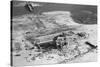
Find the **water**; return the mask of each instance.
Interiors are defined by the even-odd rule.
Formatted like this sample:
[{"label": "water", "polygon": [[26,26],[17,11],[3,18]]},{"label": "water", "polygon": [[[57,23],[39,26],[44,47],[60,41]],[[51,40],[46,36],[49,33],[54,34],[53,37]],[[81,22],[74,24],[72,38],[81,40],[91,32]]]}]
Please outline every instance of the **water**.
[{"label": "water", "polygon": [[[34,13],[37,14],[38,12],[43,13],[41,12],[55,11],[72,11],[70,12],[74,13],[78,11],[87,10],[94,12],[97,12],[97,7],[92,5],[82,5],[68,4],[63,4],[51,3],[47,3],[39,2],[39,4],[43,4],[43,6],[37,7],[34,8]],[[16,7],[12,6],[13,8],[12,7],[13,15],[13,16],[17,16],[26,14],[30,14],[32,13],[28,11],[24,8],[26,7],[20,6],[22,7]],[[14,1],[13,4],[14,5],[19,3],[23,1]],[[37,1],[36,3],[38,3]]]},{"label": "water", "polygon": [[[91,23],[95,24],[93,23],[97,23],[98,22],[94,20],[97,20],[97,16],[93,16],[96,15],[97,15],[97,6],[95,5],[83,5],[69,4],[53,3],[48,3],[44,2],[46,3],[42,2],[33,2],[36,3],[41,4],[44,6],[34,7],[34,11],[33,12],[29,12],[27,9],[26,10],[24,6],[17,7],[13,6],[19,3],[22,3],[24,1],[13,1],[12,12],[12,17],[19,16],[27,14],[34,14],[32,13],[37,14],[41,14],[43,12],[57,11],[70,11],[74,17],[75,19],[75,20],[81,16],[83,17],[82,20],[82,21],[85,20],[88,14],[86,13],[81,12],[84,11],[89,11],[93,13],[94,14],[89,16],[92,17],[89,19],[93,21],[94,22],[89,21],[89,25]],[[86,22],[81,22],[84,23],[88,23]]]}]

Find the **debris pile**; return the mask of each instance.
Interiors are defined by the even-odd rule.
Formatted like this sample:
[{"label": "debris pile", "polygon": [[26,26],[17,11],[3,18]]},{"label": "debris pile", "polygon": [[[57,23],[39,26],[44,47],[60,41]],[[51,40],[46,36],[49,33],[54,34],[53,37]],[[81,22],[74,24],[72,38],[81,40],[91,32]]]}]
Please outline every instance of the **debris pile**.
[{"label": "debris pile", "polygon": [[[64,60],[68,61],[77,57],[86,53],[87,53],[92,49],[94,49],[98,47],[93,45],[92,45],[88,42],[84,41],[84,40],[89,38],[89,34],[84,32],[80,32],[76,33],[73,31],[68,31],[66,32],[62,32],[61,34],[54,36],[54,39],[53,37],[52,41],[44,43],[41,44],[39,40],[40,39],[35,39],[33,36],[33,40],[31,36],[31,38],[26,38],[27,41],[24,41],[24,47],[22,49],[24,49],[19,51],[21,52],[15,54],[15,56],[21,56],[23,54],[25,57],[27,62],[32,62],[32,61],[34,62],[38,60],[39,61],[46,60],[51,61],[55,59],[58,60],[56,59],[61,59],[55,63],[57,63],[60,62]],[[20,49],[19,48],[21,49],[20,46],[22,45],[17,45],[19,46],[15,46],[16,50]],[[85,42],[82,42],[83,41]]]}]

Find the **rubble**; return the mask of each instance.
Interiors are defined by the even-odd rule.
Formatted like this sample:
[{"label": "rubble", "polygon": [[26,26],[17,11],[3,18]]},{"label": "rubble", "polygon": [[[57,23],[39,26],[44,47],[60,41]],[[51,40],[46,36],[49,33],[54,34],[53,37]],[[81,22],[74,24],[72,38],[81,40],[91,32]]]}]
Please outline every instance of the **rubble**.
[{"label": "rubble", "polygon": [[[72,60],[77,58],[78,57],[85,55],[85,54],[91,52],[89,51],[97,49],[97,46],[96,46],[89,41],[90,37],[92,36],[91,33],[93,34],[92,31],[91,30],[95,31],[93,30],[95,29],[91,29],[89,30],[87,25],[86,28],[88,29],[85,29],[85,25],[80,26],[82,25],[76,23],[72,21],[70,26],[70,23],[66,22],[64,27],[61,25],[64,25],[61,23],[66,21],[64,20],[66,17],[65,15],[67,15],[67,17],[71,21],[72,17],[71,19],[70,16],[68,16],[68,14],[62,15],[64,13],[58,14],[51,14],[53,15],[46,13],[48,14],[44,13],[44,17],[46,14],[47,16],[50,15],[49,19],[47,20],[51,19],[52,16],[54,16],[53,19],[54,19],[53,21],[55,21],[58,23],[56,24],[50,20],[51,21],[49,21],[40,18],[39,20],[44,24],[45,28],[41,28],[33,29],[33,28],[30,30],[24,31],[20,33],[19,32],[16,38],[14,39],[21,43],[20,47],[19,44],[17,47],[12,47],[17,49],[14,51],[12,51],[13,55],[14,55],[14,59],[18,58],[16,57],[21,57],[25,62],[35,64],[46,64],[50,63],[48,64],[57,63],[66,63],[72,61]],[[38,24],[40,23],[37,18],[36,21],[37,21],[33,27],[38,23]],[[61,20],[58,18],[63,17],[65,18],[63,19],[61,19]],[[17,34],[18,31],[15,31],[17,32],[13,35]],[[52,27],[48,25],[51,24],[52,26]],[[91,32],[87,32],[87,30],[90,31],[91,31]],[[21,36],[18,37],[18,35],[19,35]],[[22,49],[20,50],[19,48],[20,48]],[[75,23],[76,25],[73,24]],[[68,23],[68,27],[67,25]],[[60,24],[61,26],[59,26]],[[92,25],[91,27],[93,27]],[[56,28],[56,32],[55,30]],[[15,45],[14,43],[13,45]],[[19,51],[17,51],[18,49]]]}]

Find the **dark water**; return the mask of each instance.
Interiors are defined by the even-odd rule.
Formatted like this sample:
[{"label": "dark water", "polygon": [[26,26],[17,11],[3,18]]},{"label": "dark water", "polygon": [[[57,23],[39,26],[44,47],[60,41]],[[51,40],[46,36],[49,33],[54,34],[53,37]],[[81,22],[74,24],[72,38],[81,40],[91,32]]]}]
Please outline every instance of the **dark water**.
[{"label": "dark water", "polygon": [[[44,6],[36,7],[34,9],[34,14],[36,14],[40,13],[41,15],[42,12],[55,11],[70,11],[74,16],[75,14],[75,17],[79,16],[83,14],[85,13],[80,12],[85,10],[86,11],[91,11],[92,13],[97,15],[97,6],[95,5],[96,6],[92,5],[82,5],[68,4],[63,4],[59,3],[61,4],[53,3],[47,3],[39,2],[35,2],[33,3],[38,3],[43,5]],[[22,6],[20,7],[15,7],[13,6],[19,3],[24,2],[22,1],[13,1],[12,12],[12,16],[15,17],[13,16],[18,16],[26,14],[30,14],[33,12],[29,12],[29,11],[25,9],[26,8]]]},{"label": "dark water", "polygon": [[[43,6],[34,8],[34,13],[36,13],[41,12],[39,13],[50,11],[68,11],[75,12],[84,10],[88,10],[93,12],[97,12],[97,6],[89,5],[81,5],[67,4],[63,4],[51,3],[47,3],[39,2],[41,4],[43,4]],[[12,12],[13,10],[13,16],[23,15],[25,14],[29,14],[31,13],[24,8],[26,7],[21,6],[23,7],[17,7],[11,6],[13,7]],[[19,3],[23,1],[14,1],[13,4],[14,5],[18,4]],[[37,3],[39,3],[37,2],[35,2]]]}]

